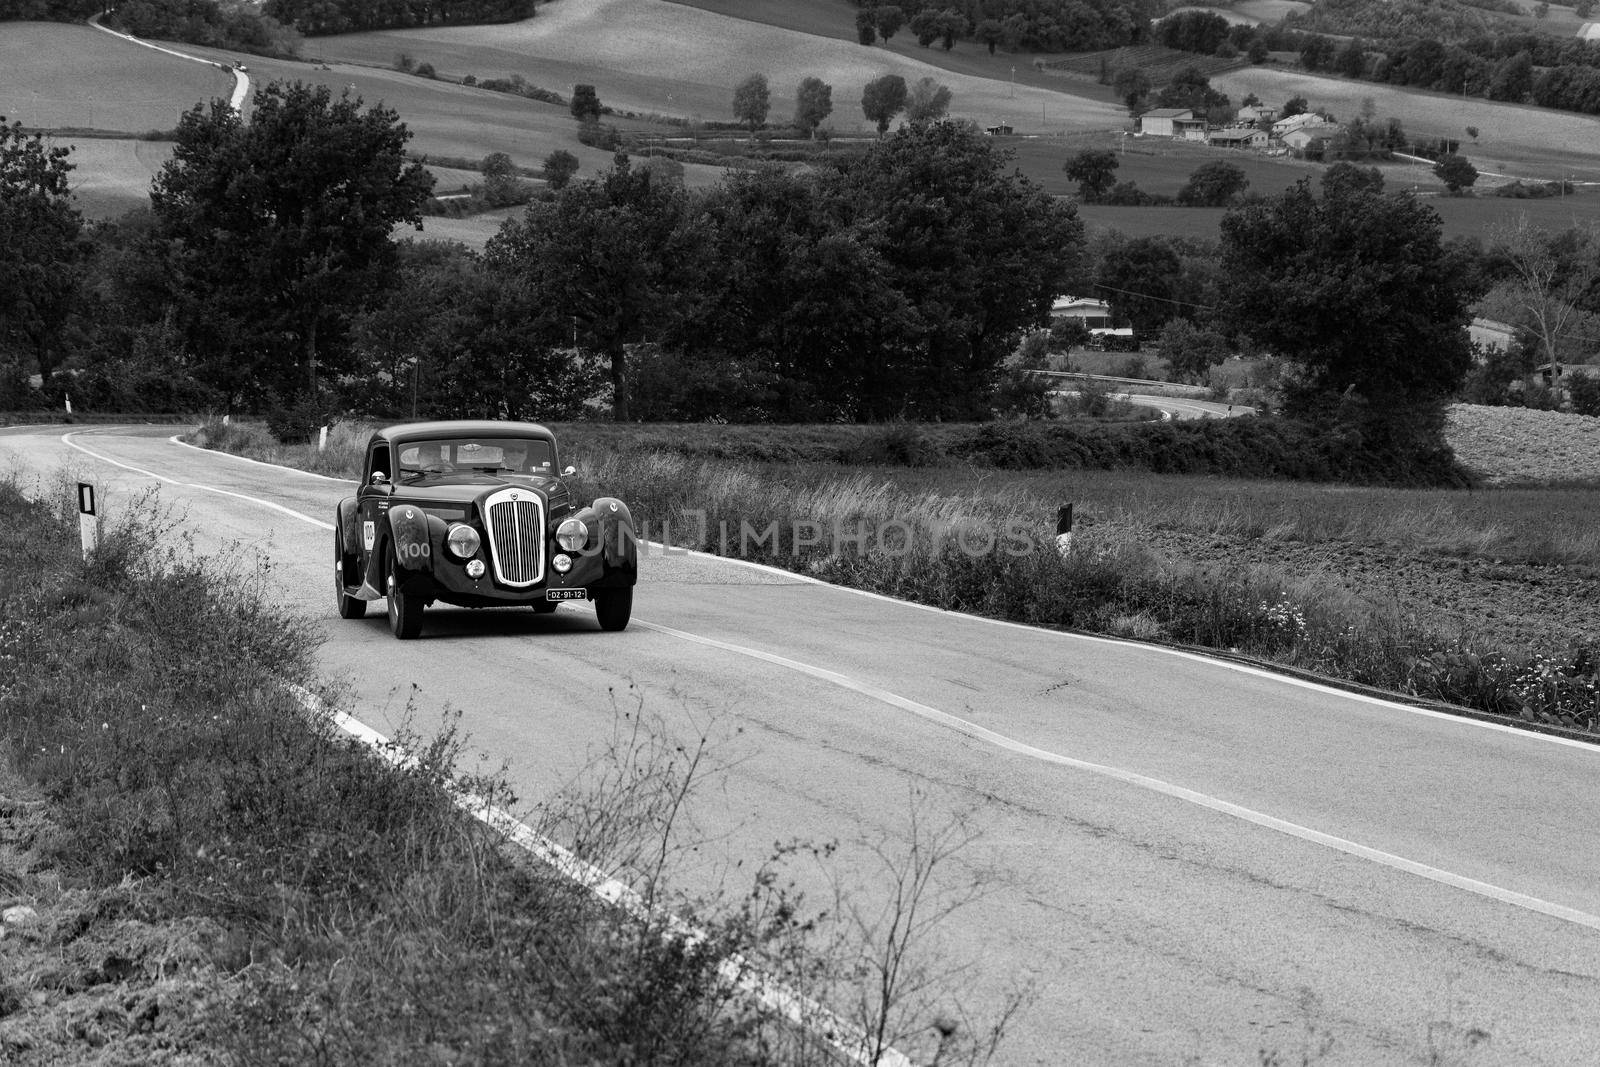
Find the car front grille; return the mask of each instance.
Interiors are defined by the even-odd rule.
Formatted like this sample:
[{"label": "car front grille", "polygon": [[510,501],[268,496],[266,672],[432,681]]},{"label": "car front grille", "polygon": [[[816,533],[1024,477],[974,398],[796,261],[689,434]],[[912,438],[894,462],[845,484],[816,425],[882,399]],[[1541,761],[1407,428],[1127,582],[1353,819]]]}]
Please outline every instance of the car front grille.
[{"label": "car front grille", "polygon": [[512,586],[530,586],[544,578],[544,509],[539,495],[527,489],[501,490],[490,496],[484,504],[485,523],[496,579],[504,584]]}]

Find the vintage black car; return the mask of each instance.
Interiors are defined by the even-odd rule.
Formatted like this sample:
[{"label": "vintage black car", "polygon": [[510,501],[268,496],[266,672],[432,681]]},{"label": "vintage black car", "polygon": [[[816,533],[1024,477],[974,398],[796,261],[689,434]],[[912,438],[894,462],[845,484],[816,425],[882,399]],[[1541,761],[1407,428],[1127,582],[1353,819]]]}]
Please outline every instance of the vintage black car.
[{"label": "vintage black car", "polygon": [[469,607],[520,606],[547,613],[568,601],[592,601],[601,629],[620,632],[629,622],[637,573],[637,543],[631,512],[621,501],[605,496],[579,507],[564,480],[574,469],[561,469],[554,434],[538,424],[484,421],[452,421],[399,424],[376,431],[367,444],[360,489],[338,505],[334,536],[336,600],[341,618],[363,618],[368,601],[386,598],[391,628],[398,639],[419,636],[425,606],[439,602]]}]

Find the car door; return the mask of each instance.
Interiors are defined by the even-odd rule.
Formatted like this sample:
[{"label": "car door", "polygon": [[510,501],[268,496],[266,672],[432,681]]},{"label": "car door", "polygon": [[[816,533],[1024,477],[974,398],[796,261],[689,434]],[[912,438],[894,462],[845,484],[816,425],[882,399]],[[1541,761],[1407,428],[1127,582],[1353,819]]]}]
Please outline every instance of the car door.
[{"label": "car door", "polygon": [[[363,480],[357,491],[357,505],[355,509],[357,555],[361,571],[367,582],[382,592],[381,576],[384,562],[381,556],[381,532],[384,528],[393,490],[392,479],[395,473],[390,444],[378,443],[373,446],[364,465]],[[375,478],[379,473],[383,476],[381,480]]]}]

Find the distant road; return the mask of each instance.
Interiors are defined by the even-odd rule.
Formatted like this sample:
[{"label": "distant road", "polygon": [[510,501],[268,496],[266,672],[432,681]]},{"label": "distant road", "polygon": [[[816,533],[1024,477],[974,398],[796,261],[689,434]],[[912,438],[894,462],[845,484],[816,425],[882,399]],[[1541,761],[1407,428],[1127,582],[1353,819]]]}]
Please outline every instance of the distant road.
[{"label": "distant road", "polygon": [[99,22],[100,14],[88,19],[88,25],[99,31],[130,43],[185,60],[204,64],[231,73],[235,81],[234,90],[230,99],[230,106],[236,111],[241,111],[249,90],[249,78],[244,72],[232,65],[203,58],[147,42],[128,34],[108,28]]}]

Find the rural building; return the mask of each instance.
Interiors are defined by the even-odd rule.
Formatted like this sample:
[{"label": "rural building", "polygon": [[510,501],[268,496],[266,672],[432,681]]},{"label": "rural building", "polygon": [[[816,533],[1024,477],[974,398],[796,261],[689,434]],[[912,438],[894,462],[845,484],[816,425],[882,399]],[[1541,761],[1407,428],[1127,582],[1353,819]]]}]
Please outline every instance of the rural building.
[{"label": "rural building", "polygon": [[1139,117],[1139,134],[1144,135],[1172,137],[1178,135],[1174,125],[1179,121],[1194,122],[1192,112],[1187,109],[1164,108],[1149,111]]},{"label": "rural building", "polygon": [[1007,124],[998,124],[986,127],[985,132],[992,136],[1010,136],[1013,132],[1013,127]]},{"label": "rural building", "polygon": [[1078,319],[1086,329],[1106,328],[1111,326],[1111,308],[1106,302],[1093,298],[1066,295],[1058,297],[1054,302],[1050,312],[1052,321],[1064,319]]},{"label": "rural building", "polygon": [[1284,146],[1297,154],[1303,154],[1314,142],[1328,140],[1337,135],[1341,129],[1338,125],[1325,123],[1320,121],[1315,124],[1303,125],[1284,134],[1280,139]]},{"label": "rural building", "polygon": [[1264,121],[1271,123],[1277,119],[1277,108],[1264,105],[1246,105],[1237,111],[1237,121],[1241,124],[1252,124]]},{"label": "rural building", "polygon": [[1173,119],[1174,135],[1181,139],[1203,143],[1207,140],[1208,123],[1203,119]]},{"label": "rural building", "polygon": [[1497,350],[1503,352],[1508,350],[1515,336],[1515,327],[1500,321],[1479,317],[1473,319],[1468,327],[1469,341],[1483,351]]},{"label": "rural building", "polygon": [[1271,134],[1273,138],[1282,140],[1289,133],[1307,126],[1327,124],[1327,120],[1318,114],[1310,112],[1305,112],[1272,122]]},{"label": "rural building", "polygon": [[1233,127],[1212,131],[1208,136],[1209,143],[1215,146],[1233,148],[1266,149],[1269,137],[1265,131],[1254,127],[1245,126],[1243,127]]}]

